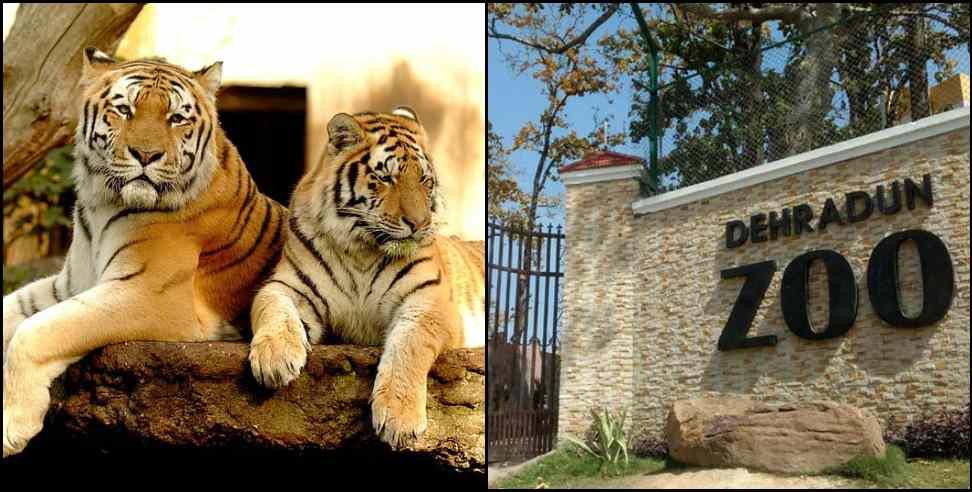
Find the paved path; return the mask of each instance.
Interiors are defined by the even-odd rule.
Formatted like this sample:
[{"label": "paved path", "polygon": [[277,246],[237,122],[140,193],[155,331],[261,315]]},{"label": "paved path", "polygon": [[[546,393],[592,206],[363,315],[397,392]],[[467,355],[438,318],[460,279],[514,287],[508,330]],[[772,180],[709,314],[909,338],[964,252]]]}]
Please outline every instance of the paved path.
[{"label": "paved path", "polygon": [[603,485],[608,488],[660,489],[822,489],[855,488],[851,483],[830,477],[784,477],[739,469],[689,470],[679,472],[627,477],[606,481]]}]

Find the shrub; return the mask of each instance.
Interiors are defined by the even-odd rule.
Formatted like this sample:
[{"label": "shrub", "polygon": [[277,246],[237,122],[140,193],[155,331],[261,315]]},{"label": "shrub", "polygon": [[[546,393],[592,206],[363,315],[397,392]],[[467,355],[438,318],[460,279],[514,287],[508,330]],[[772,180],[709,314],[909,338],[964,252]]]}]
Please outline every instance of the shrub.
[{"label": "shrub", "polygon": [[40,163],[3,193],[3,212],[6,226],[10,226],[10,230],[4,232],[4,250],[21,237],[39,237],[50,233],[57,229],[68,230],[72,224],[69,206],[74,202],[73,179],[71,173],[73,166],[72,145],[51,150]]},{"label": "shrub", "polygon": [[667,458],[669,452],[667,442],[648,430],[643,428],[631,439],[630,449],[631,453],[640,458],[648,458],[663,459]]},{"label": "shrub", "polygon": [[22,286],[37,278],[37,274],[30,267],[16,266],[3,266],[3,295],[6,296]]},{"label": "shrub", "polygon": [[923,416],[913,420],[909,425],[902,429],[890,424],[885,433],[885,441],[889,444],[893,444],[902,447],[909,458],[969,458],[970,411],[970,406],[967,402],[966,408],[961,410],[945,411],[929,416]]},{"label": "shrub", "polygon": [[902,477],[906,468],[905,454],[898,446],[888,446],[887,451],[884,457],[856,457],[846,464],[827,471],[831,473],[849,478],[857,478],[882,483],[894,483]]},{"label": "shrub", "polygon": [[587,431],[583,440],[567,435],[566,438],[578,448],[600,461],[600,471],[605,471],[609,466],[620,467],[622,455],[624,460],[623,464],[626,468],[629,463],[627,438],[624,429],[626,418],[626,411],[622,411],[616,415],[604,410],[591,409],[592,422]]}]

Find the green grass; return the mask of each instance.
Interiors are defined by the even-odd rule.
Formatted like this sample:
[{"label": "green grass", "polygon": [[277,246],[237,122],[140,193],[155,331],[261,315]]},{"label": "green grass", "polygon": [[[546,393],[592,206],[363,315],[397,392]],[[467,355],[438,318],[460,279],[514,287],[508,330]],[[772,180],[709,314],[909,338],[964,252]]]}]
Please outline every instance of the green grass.
[{"label": "green grass", "polygon": [[853,479],[860,479],[885,486],[892,486],[903,479],[907,471],[907,464],[905,454],[901,449],[895,446],[888,446],[885,456],[880,458],[870,457],[861,457],[855,458],[846,464],[826,471],[825,474],[831,474]]},{"label": "green grass", "polygon": [[970,462],[966,460],[943,460],[914,460],[909,462],[907,477],[902,483],[900,488],[940,489],[970,489]]},{"label": "green grass", "polygon": [[497,481],[493,486],[498,489],[534,489],[541,485],[551,488],[581,488],[594,484],[603,479],[630,475],[654,473],[665,469],[666,464],[662,460],[631,457],[628,467],[601,471],[599,461],[588,455],[582,453],[572,446],[563,446],[546,458],[523,469],[513,476]]},{"label": "green grass", "polygon": [[827,473],[858,480],[861,488],[936,489],[970,489],[970,466],[968,460],[907,460],[903,451],[895,446],[889,446],[885,458],[856,458],[845,465],[828,471]]},{"label": "green grass", "polygon": [[[884,458],[858,458],[841,467],[830,470],[825,473],[851,479],[856,487],[870,489],[970,489],[970,464],[968,460],[906,460],[903,450],[890,445]],[[630,465],[624,469],[611,469],[601,472],[599,461],[569,446],[563,446],[545,459],[524,468],[514,475],[496,482],[492,487],[499,489],[534,489],[539,487],[556,488],[597,488],[610,487],[613,478],[636,475],[645,475],[674,470],[685,466],[671,460],[631,458]]]}]

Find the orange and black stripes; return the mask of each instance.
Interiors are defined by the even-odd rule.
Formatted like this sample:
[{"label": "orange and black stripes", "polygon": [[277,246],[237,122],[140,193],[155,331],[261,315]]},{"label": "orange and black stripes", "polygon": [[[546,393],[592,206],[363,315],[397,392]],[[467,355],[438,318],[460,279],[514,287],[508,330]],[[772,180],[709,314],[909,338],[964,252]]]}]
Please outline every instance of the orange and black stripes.
[{"label": "orange and black stripes", "polygon": [[281,237],[282,224],[285,219],[282,207],[277,204],[272,200],[264,196],[262,199],[266,202],[264,216],[259,231],[254,237],[252,245],[240,256],[236,258],[229,263],[219,267],[210,273],[213,274],[218,274],[236,266],[248,260],[257,249],[259,245],[267,236],[265,235],[272,218],[275,217],[276,224],[274,233],[268,237],[270,237],[269,245],[279,244]]},{"label": "orange and black stripes", "polygon": [[[445,258],[441,248],[452,248],[451,241],[441,238],[450,245],[437,247],[433,229],[438,197],[437,182],[432,165],[425,152],[426,137],[416,118],[401,114],[360,113],[354,116],[338,115],[328,125],[329,143],[321,162],[302,179],[293,197],[281,267],[275,270],[265,285],[279,283],[290,293],[293,301],[315,309],[298,309],[305,326],[318,324],[322,319],[337,330],[361,330],[359,319],[349,320],[360,309],[368,310],[366,325],[382,319],[390,323],[404,305],[407,310],[440,308],[433,299],[451,302],[454,297],[444,278],[447,274],[467,275],[467,269],[476,267],[465,252],[450,252]],[[396,254],[394,248],[410,242],[415,246],[414,254]],[[317,343],[328,335],[314,331]],[[373,343],[375,335],[358,334]],[[428,292],[428,300],[415,298]],[[474,295],[462,295],[462,299],[474,299]],[[265,302],[274,303],[270,295]]]},{"label": "orange and black stripes", "polygon": [[[194,295],[204,298],[201,302],[223,304],[211,307],[233,321],[255,293],[254,284],[267,278],[273,266],[280,261],[289,215],[287,209],[260,193],[236,150],[219,125],[214,99],[222,75],[219,62],[194,73],[156,58],[119,63],[93,50],[85,51],[75,145],[78,203],[74,211],[76,242],[88,246],[70,254],[59,279],[42,296],[59,302],[91,287],[91,283],[142,281],[162,294],[193,278]],[[197,255],[194,268],[171,278],[155,279],[165,272],[169,247],[162,247],[183,234],[191,255]],[[24,312],[32,312],[28,296],[23,296]]]},{"label": "orange and black stripes", "polygon": [[351,297],[341,284],[337,280],[331,267],[309,238],[301,231],[300,223],[298,218],[295,213],[290,219],[290,231],[297,240],[302,244],[306,251],[312,254],[316,261],[315,265],[320,267],[327,274],[328,280],[334,284],[337,288],[346,298],[351,299]]}]

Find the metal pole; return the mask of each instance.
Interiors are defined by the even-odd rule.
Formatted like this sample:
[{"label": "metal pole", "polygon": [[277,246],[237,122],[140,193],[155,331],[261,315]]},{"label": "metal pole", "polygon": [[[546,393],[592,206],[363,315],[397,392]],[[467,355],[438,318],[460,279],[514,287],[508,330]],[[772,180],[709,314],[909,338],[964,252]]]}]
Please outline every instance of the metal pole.
[{"label": "metal pole", "polygon": [[657,192],[659,186],[657,165],[658,157],[658,130],[657,126],[658,120],[657,110],[658,104],[658,46],[650,33],[640,8],[637,2],[630,2],[636,20],[639,26],[642,37],[649,51],[649,89],[650,93],[649,114],[650,119],[649,124],[650,132],[649,136],[650,150],[650,176],[652,193]]}]

